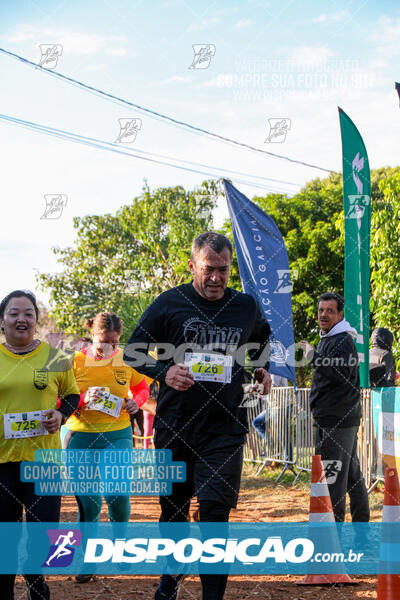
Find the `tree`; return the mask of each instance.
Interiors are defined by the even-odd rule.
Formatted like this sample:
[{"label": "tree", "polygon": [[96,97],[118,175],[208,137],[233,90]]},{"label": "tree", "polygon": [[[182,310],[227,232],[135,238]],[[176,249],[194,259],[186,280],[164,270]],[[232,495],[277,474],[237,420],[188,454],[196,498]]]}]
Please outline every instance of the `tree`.
[{"label": "tree", "polygon": [[156,296],[148,292],[143,292],[133,295],[127,294],[124,299],[118,311],[119,316],[122,318],[123,326],[123,331],[120,340],[120,344],[126,344],[131,334],[136,327],[139,321],[141,316],[146,309],[152,302]]},{"label": "tree", "polygon": [[[105,310],[112,310],[122,315],[125,322],[124,339],[135,326],[140,315],[151,300],[162,291],[190,279],[186,264],[191,242],[195,235],[212,227],[212,215],[220,190],[219,183],[204,182],[198,190],[186,191],[181,187],[161,188],[152,192],[146,185],[141,195],[114,215],[90,216],[74,219],[77,237],[74,247],[53,249],[63,267],[62,273],[39,275],[39,284],[50,292],[52,311],[58,326],[68,333],[80,334],[83,318]],[[343,293],[344,279],[344,233],[342,176],[333,173],[328,178],[311,180],[293,198],[278,193],[253,198],[254,202],[275,220],[285,240],[294,284],[292,294],[295,341],[306,338],[315,345],[319,339],[316,318],[316,299],[321,292],[331,290]],[[394,331],[397,340],[400,344],[399,314],[400,302],[397,292],[397,281],[400,270],[400,168],[382,167],[371,172],[372,204],[371,249],[371,326],[386,326]],[[233,288],[242,289],[235,254],[229,283]],[[233,241],[231,225],[228,219],[220,230]]]},{"label": "tree", "polygon": [[383,198],[380,204],[380,210],[373,212],[371,232],[371,279],[372,285],[371,308],[373,315],[373,319],[375,327],[386,327],[393,332],[395,340],[395,355],[398,362],[400,358],[400,298],[398,290],[398,285],[400,269],[400,168],[386,169],[386,177],[379,180],[379,185]]},{"label": "tree", "polygon": [[53,333],[59,333],[56,322],[50,315],[47,307],[42,303],[38,301],[39,317],[36,328],[39,339],[45,340],[47,335]]},{"label": "tree", "polygon": [[187,258],[190,253],[190,246],[194,236],[212,227],[212,213],[218,197],[218,185],[212,181],[203,183],[198,189],[187,191],[182,186],[161,188],[152,192],[146,184],[141,195],[133,199],[132,204],[123,207],[114,215],[93,215],[74,219],[74,226],[77,231],[77,238],[73,247],[52,249],[63,269],[59,274],[41,274],[37,277],[39,286],[50,292],[51,312],[60,328],[69,333],[81,334],[83,318],[107,310],[118,312],[125,307],[126,312],[129,295],[153,296],[188,279]]},{"label": "tree", "polygon": [[[293,284],[292,297],[295,340],[307,339],[315,346],[319,340],[316,318],[316,300],[323,291],[335,291],[343,295],[344,287],[344,230],[342,174],[331,174],[328,178],[311,180],[293,198],[280,194],[269,194],[264,197],[254,197],[253,202],[274,219],[284,238],[288,254]],[[381,326],[395,326],[399,314],[396,281],[400,268],[398,257],[400,245],[398,219],[392,217],[388,207],[394,203],[394,197],[399,194],[398,180],[400,169],[382,168],[371,171],[372,221],[371,235],[372,299],[371,327],[376,323],[379,316]],[[240,289],[240,279],[235,255],[232,270],[231,283]],[[300,371],[299,386],[310,380],[311,369]],[[233,241],[231,222],[226,220],[221,230]],[[386,267],[379,276],[378,262]],[[390,271],[390,264],[396,264],[399,268]]]}]

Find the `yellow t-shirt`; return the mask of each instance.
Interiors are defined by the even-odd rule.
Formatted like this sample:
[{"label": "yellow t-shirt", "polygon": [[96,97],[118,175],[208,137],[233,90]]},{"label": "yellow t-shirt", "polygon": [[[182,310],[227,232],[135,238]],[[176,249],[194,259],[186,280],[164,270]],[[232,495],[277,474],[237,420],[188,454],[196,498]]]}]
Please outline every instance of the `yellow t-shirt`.
[{"label": "yellow t-shirt", "polygon": [[59,432],[27,438],[9,439],[4,439],[4,415],[16,413],[27,413],[33,411],[44,410],[57,407],[57,396],[64,397],[70,394],[79,394],[70,359],[61,350],[52,348],[49,344],[42,342],[37,348],[28,354],[18,355],[8,351],[4,345],[0,344],[0,463],[26,461],[33,461],[35,449],[57,449],[61,448]]},{"label": "yellow t-shirt", "polygon": [[[123,362],[123,352],[120,348],[109,358],[95,359],[90,356],[86,350],[76,352],[73,363],[74,372],[81,394],[85,394],[89,387],[99,386],[108,388],[111,394],[124,398],[128,398],[129,390],[140,383],[145,377]],[[66,422],[66,426],[73,431],[86,432],[103,432],[120,430],[130,426],[130,418],[123,403],[121,411],[117,418],[95,410],[87,410],[84,406],[79,408]]]}]

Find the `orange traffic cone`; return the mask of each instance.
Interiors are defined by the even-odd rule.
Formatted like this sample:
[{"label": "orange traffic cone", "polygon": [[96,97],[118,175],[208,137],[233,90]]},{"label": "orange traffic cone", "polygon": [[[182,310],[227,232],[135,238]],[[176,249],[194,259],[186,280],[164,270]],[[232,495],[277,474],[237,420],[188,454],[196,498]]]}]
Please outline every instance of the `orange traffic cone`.
[{"label": "orange traffic cone", "polygon": [[[312,459],[312,469],[311,486],[309,522],[318,522],[335,523],[332,504],[320,455],[314,455]],[[355,585],[357,582],[353,581],[347,574],[328,574],[322,575],[312,574],[308,574],[299,585],[322,585],[345,584]],[[332,528],[329,531],[332,537],[332,546],[336,549],[340,549],[340,545],[337,530]]]},{"label": "orange traffic cone", "polygon": [[[383,524],[382,529],[382,539],[380,552],[381,564],[382,570],[390,570],[390,563],[398,560],[398,555],[393,544],[398,545],[398,528],[393,532],[393,523],[398,523],[400,528],[400,488],[398,474],[396,468],[387,468],[385,474],[384,505],[382,519]],[[396,574],[382,574],[378,575],[378,583],[377,600],[398,600],[400,597],[400,575]]]}]

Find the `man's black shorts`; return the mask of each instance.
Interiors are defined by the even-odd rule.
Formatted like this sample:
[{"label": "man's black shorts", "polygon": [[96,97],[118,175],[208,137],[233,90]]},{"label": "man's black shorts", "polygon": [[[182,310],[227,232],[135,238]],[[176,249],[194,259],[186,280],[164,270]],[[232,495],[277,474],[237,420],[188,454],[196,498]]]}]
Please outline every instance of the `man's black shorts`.
[{"label": "man's black shorts", "polygon": [[157,449],[168,448],[172,450],[172,460],[177,461],[184,461],[186,465],[186,482],[173,484],[173,490],[172,495],[168,497],[175,505],[181,506],[196,494],[199,502],[206,501],[217,502],[234,509],[238,499],[243,459],[244,435],[231,435],[223,433],[203,433],[186,431],[177,433],[167,429],[156,429],[154,443]]}]

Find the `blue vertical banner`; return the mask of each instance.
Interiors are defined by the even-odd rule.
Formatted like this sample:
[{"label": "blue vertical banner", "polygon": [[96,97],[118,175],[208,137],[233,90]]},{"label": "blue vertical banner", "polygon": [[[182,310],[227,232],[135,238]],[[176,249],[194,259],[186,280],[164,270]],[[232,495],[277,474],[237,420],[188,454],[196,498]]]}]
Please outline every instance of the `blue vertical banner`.
[{"label": "blue vertical banner", "polygon": [[229,181],[224,180],[225,189],[243,290],[257,299],[261,312],[269,322],[272,331],[271,344],[270,372],[287,378],[296,384],[295,372],[293,319],[292,318],[291,283],[288,256],[283,238],[274,220],[235,188]]}]

